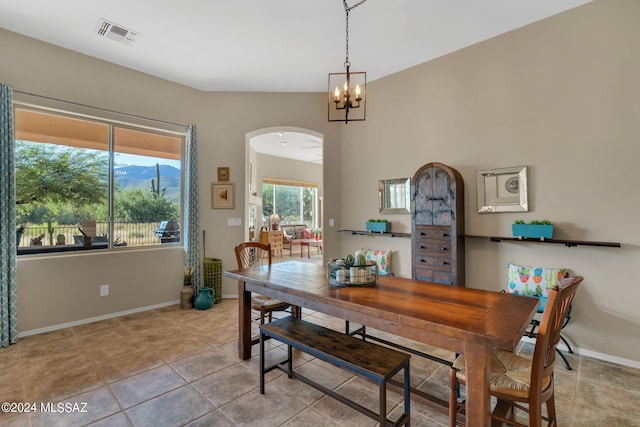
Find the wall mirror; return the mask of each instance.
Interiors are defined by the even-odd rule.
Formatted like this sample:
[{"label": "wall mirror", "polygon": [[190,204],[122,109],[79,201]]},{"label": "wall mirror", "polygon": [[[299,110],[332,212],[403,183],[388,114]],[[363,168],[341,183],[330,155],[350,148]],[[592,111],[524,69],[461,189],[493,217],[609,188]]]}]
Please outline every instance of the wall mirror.
[{"label": "wall mirror", "polygon": [[379,180],[379,212],[387,214],[406,214],[410,213],[410,178],[402,178],[398,179]]},{"label": "wall mirror", "polygon": [[528,211],[527,184],[527,166],[519,166],[506,168],[477,171],[478,213],[507,212]]}]

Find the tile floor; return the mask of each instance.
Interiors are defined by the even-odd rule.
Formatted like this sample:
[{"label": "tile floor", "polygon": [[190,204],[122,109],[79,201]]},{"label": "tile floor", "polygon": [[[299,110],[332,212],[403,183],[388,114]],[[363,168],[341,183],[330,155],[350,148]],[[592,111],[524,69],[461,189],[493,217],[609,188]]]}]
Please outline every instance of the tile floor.
[{"label": "tile floor", "polygon": [[[259,395],[257,345],[252,359],[244,362],[238,359],[236,345],[237,323],[237,300],[225,300],[208,311],[181,310],[176,306],[153,310],[43,334],[23,338],[15,345],[0,350],[0,402],[35,402],[37,411],[29,414],[0,413],[0,426],[183,426],[375,426],[374,421],[297,381],[288,379],[278,370],[267,375],[266,395]],[[556,402],[560,418],[560,426],[640,426],[640,371],[574,355],[570,357],[575,369],[569,372],[562,366],[557,369]],[[297,369],[328,387],[336,389],[375,409],[378,391],[374,385],[299,352],[296,357]],[[448,370],[443,366],[413,356],[411,366],[412,384],[444,398],[448,395]],[[447,416],[412,401],[412,426],[447,426]],[[303,315],[310,321],[343,330],[343,321],[317,313],[304,311]],[[271,340],[268,344],[270,360],[282,359],[285,353],[279,344]],[[389,408],[394,408],[393,419],[401,408],[401,395],[391,392],[389,396]],[[59,411],[43,413],[41,405],[50,404]],[[452,357],[447,351],[429,349],[440,356]]]}]

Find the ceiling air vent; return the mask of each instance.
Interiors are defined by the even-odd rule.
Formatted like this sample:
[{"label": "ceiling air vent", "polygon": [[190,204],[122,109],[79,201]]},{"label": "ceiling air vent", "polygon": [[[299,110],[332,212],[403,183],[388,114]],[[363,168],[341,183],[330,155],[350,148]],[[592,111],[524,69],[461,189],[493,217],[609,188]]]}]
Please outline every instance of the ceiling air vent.
[{"label": "ceiling air vent", "polygon": [[101,37],[105,37],[120,43],[128,45],[132,43],[137,39],[138,33],[134,31],[125,28],[119,25],[117,25],[103,19],[100,19],[95,31],[96,34]]}]

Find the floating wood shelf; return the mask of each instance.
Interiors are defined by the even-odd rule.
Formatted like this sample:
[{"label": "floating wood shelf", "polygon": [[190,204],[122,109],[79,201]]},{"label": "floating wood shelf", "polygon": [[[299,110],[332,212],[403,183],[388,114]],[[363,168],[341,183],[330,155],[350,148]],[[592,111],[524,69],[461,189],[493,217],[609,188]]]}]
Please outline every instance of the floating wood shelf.
[{"label": "floating wood shelf", "polygon": [[374,232],[362,230],[338,230],[339,233],[347,233],[357,235],[383,236],[392,237],[411,237],[411,233],[393,232]]},{"label": "floating wood shelf", "polygon": [[563,244],[568,247],[572,247],[580,245],[590,246],[611,247],[621,247],[620,242],[610,242],[588,241],[575,240],[557,239],[544,239],[512,237],[491,236],[469,235],[465,235],[465,238],[471,238],[482,239],[494,242],[508,241],[511,242],[521,242],[548,243]]},{"label": "floating wood shelf", "polygon": [[[488,241],[495,242],[507,241],[510,242],[522,242],[545,243],[562,244],[568,247],[573,247],[581,245],[586,246],[613,247],[620,248],[622,243],[616,242],[586,241],[579,240],[557,239],[547,239],[525,238],[514,237],[496,236],[464,235],[465,238],[483,239]],[[362,230],[338,230],[339,233],[347,233],[355,235],[383,236],[392,237],[399,237],[410,238],[412,237],[411,233],[395,232],[373,232]]]}]

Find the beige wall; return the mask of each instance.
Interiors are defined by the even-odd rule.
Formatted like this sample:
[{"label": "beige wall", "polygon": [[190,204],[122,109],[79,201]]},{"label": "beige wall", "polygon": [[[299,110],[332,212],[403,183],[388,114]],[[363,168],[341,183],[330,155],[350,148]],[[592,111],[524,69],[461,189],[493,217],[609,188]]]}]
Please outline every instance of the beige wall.
[{"label": "beige wall", "polygon": [[[509,236],[511,223],[516,219],[550,219],[556,224],[557,238],[622,242],[622,248],[574,247],[535,243],[494,243],[466,238],[466,286],[499,290],[506,286],[506,263],[511,262],[567,267],[586,278],[574,305],[573,318],[565,332],[581,350],[602,353],[640,362],[639,315],[640,288],[634,275],[640,258],[640,228],[637,215],[640,209],[640,169],[637,165],[640,154],[640,56],[636,45],[640,37],[640,2],[633,0],[597,1],[369,84],[368,90],[367,121],[344,126],[341,159],[358,159],[357,166],[347,161],[340,166],[344,179],[340,180],[341,227],[362,229],[364,220],[377,214],[377,198],[374,186],[378,179],[412,176],[421,165],[435,160],[458,168],[465,180],[466,234]],[[529,213],[477,214],[476,170],[529,165]],[[364,246],[397,247],[400,252],[393,262],[394,272],[410,276],[410,240],[343,235],[342,253]],[[393,215],[393,231],[410,231],[410,215]]]},{"label": "beige wall", "polygon": [[[245,217],[243,193],[236,193],[235,209],[210,209],[210,182],[216,182],[217,166],[230,166],[232,180],[239,192],[245,187],[245,135],[257,129],[279,126],[292,126],[311,130],[324,135],[325,149],[329,154],[338,143],[337,138],[340,127],[326,123],[325,94],[225,93],[201,92],[12,33],[0,29],[0,81],[11,85],[15,90],[174,123],[196,124],[198,128],[200,200],[200,226],[206,233],[206,256],[222,258],[224,270],[235,268],[234,245],[244,240],[244,227],[227,226],[227,217]],[[128,250],[121,254],[90,254],[49,257],[20,257],[18,263],[18,327],[20,332],[39,330],[123,311],[165,303],[178,300],[181,284],[183,251],[179,248],[164,248],[155,250]],[[236,295],[236,282],[225,278],[223,284],[223,295]],[[109,297],[99,297],[99,284],[110,284],[111,290]]]},{"label": "beige wall", "polygon": [[[230,166],[232,181],[243,188],[245,134],[270,126],[298,126],[324,134],[324,215],[337,221],[335,229],[325,228],[326,256],[338,256],[363,246],[393,248],[395,270],[399,275],[410,276],[410,239],[353,236],[334,232],[341,228],[364,228],[363,221],[377,214],[377,180],[411,176],[424,162],[439,161],[459,169],[465,181],[466,233],[510,235],[510,225],[515,218],[553,220],[560,238],[623,242],[620,249],[542,244],[493,243],[467,239],[467,286],[497,290],[504,287],[506,262],[566,266],[587,277],[574,305],[574,317],[566,332],[582,352],[607,355],[640,363],[638,296],[634,270],[639,258],[640,232],[637,219],[640,202],[637,136],[640,132],[640,60],[636,47],[640,34],[640,3],[633,0],[600,0],[369,84],[366,122],[326,123],[325,94],[211,93],[197,91],[0,30],[0,80],[19,90],[172,122],[198,124],[199,137],[201,228],[207,232],[206,256],[224,259],[223,269],[233,268],[232,246],[243,239],[244,227],[227,227],[227,217],[244,217],[244,200],[237,197],[235,210],[210,210],[209,182],[215,182],[217,166]],[[148,271],[163,263],[173,272],[182,263],[181,250],[133,251],[125,256],[96,254],[19,260],[19,329],[25,331],[178,298],[180,272],[151,276]],[[475,170],[528,164],[530,213],[476,214]],[[97,283],[123,283],[110,300],[99,300]],[[393,215],[394,231],[410,231],[409,215]],[[78,272],[99,271],[100,281],[78,280]],[[223,294],[234,294],[235,282],[224,279]],[[117,264],[119,270],[133,272],[127,278],[106,267]],[[44,295],[48,300],[34,311],[32,304]]]}]

